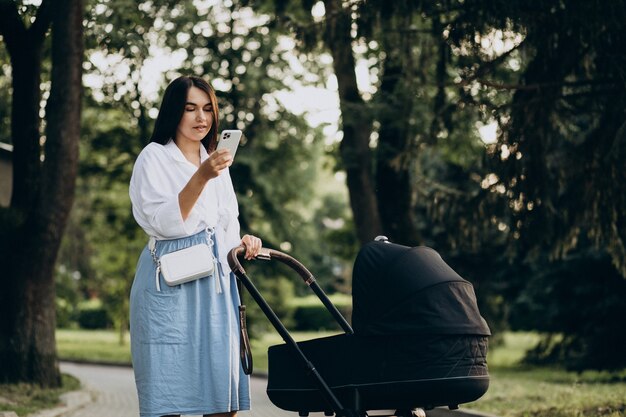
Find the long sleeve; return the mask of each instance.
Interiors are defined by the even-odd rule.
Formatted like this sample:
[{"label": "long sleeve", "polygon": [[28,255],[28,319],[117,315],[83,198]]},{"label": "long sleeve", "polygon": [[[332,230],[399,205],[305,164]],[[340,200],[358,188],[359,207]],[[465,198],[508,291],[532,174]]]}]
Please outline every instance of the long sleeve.
[{"label": "long sleeve", "polygon": [[168,239],[182,237],[194,233],[198,226],[201,219],[196,206],[193,209],[187,219],[183,221],[178,200],[178,194],[186,182],[178,180],[171,172],[171,164],[161,150],[155,148],[162,145],[155,145],[146,147],[138,157],[134,167],[129,189],[134,216],[139,225],[149,234]]}]

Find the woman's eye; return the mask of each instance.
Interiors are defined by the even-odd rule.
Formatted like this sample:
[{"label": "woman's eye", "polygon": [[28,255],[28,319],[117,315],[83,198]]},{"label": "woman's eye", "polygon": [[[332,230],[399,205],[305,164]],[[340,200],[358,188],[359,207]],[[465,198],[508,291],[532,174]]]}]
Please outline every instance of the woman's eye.
[{"label": "woman's eye", "polygon": [[187,107],[185,110],[189,112],[196,110],[192,107]]}]

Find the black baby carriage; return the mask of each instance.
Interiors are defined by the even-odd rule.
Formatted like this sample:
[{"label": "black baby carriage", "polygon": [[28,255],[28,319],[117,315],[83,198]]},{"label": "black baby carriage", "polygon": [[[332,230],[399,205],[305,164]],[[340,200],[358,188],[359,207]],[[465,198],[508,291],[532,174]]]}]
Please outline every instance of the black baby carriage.
[{"label": "black baby carriage", "polygon": [[306,415],[310,412],[323,412],[327,415],[350,416],[363,416],[372,410],[395,410],[395,416],[412,416],[414,408],[453,407],[479,399],[487,391],[489,380],[486,358],[489,329],[478,310],[472,285],[451,269],[434,250],[426,247],[411,248],[381,240],[366,244],[358,254],[353,271],[353,330],[319,287],[310,272],[295,259],[281,252],[265,249],[259,257],[281,261],[296,271],[318,296],[343,329],[345,334],[296,343],[289,334],[246,275],[237,258],[244,248],[234,248],[229,255],[229,264],[287,344],[269,347],[268,380],[267,395],[276,406]]}]

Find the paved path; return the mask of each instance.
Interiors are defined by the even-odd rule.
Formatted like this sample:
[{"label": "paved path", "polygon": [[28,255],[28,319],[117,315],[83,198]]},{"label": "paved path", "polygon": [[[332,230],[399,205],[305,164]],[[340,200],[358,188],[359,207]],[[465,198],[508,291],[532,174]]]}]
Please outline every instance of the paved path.
[{"label": "paved path", "polygon": [[[85,388],[90,391],[94,399],[93,403],[62,417],[135,417],[139,415],[136,389],[134,381],[132,369],[128,367],[102,366],[61,362],[61,372],[72,374],[81,380]],[[271,403],[265,392],[266,386],[266,378],[252,377],[251,382],[252,410],[239,413],[239,417],[297,417],[297,413],[284,411],[278,408]],[[311,413],[311,417],[323,416],[323,413]]]}]

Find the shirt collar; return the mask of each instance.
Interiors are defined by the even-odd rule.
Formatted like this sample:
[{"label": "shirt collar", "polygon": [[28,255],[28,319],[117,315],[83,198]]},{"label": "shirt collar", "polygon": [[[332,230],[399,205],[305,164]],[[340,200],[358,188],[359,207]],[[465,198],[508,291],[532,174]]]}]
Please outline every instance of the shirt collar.
[{"label": "shirt collar", "polygon": [[[178,147],[174,141],[171,139],[166,143],[165,147],[168,152],[173,159],[179,162],[189,163],[182,152]],[[209,156],[203,144],[201,144],[200,149],[200,159],[201,163],[205,161]]]},{"label": "shirt collar", "polygon": [[207,151],[204,145],[202,144],[201,143],[200,150],[200,161],[201,163],[205,161],[208,157],[209,156]]}]

